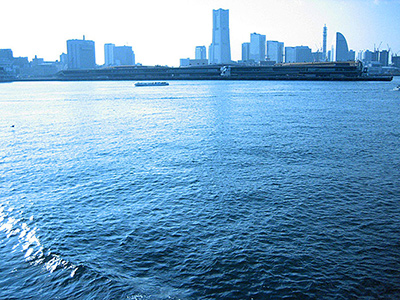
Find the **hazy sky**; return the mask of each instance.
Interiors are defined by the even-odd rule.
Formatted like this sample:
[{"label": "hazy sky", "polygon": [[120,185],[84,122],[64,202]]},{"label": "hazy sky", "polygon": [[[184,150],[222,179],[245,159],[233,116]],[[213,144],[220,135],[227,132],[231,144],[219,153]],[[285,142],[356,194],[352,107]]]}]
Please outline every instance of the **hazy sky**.
[{"label": "hazy sky", "polygon": [[30,60],[36,55],[47,60],[57,60],[62,52],[66,52],[66,39],[81,39],[83,35],[96,43],[96,64],[104,64],[104,43],[132,46],[136,56],[136,61],[146,65],[163,65],[178,66],[180,58],[194,58],[195,46],[204,45],[208,48],[212,38],[212,9],[230,9],[230,31],[232,60],[241,60],[241,43],[250,41],[250,33],[255,32],[266,35],[267,40],[276,40],[284,42],[286,46],[307,45],[315,51],[322,46],[322,29],[325,23],[328,28],[328,50],[334,43],[335,32],[339,31],[346,37],[349,47],[355,51],[377,47],[382,42],[380,49],[391,48],[392,52],[400,54],[400,0],[205,0],[117,0],[109,1],[87,0],[70,0],[66,1],[52,0],[0,0],[0,48],[11,48],[16,56],[27,56]]}]

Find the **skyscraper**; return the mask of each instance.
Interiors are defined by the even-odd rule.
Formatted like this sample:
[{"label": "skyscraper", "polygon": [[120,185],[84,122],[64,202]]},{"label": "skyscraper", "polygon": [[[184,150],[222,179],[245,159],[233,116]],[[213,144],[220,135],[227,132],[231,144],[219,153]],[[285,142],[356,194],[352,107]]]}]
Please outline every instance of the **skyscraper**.
[{"label": "skyscraper", "polygon": [[131,46],[116,46],[111,43],[109,43],[104,45],[105,61],[105,65],[108,66],[134,65],[135,63],[135,56]]},{"label": "skyscraper", "polygon": [[296,48],[294,47],[285,47],[285,62],[288,63],[292,63],[296,62]]},{"label": "skyscraper", "polygon": [[219,10],[213,10],[213,28],[212,43],[209,48],[209,64],[222,64],[231,62],[230,40],[229,29],[229,10],[217,9]]},{"label": "skyscraper", "polygon": [[246,42],[247,43],[242,43],[242,61],[245,62],[249,61],[250,59],[250,43]]},{"label": "skyscraper", "polygon": [[134,53],[131,46],[116,46],[114,49],[114,61],[115,65],[121,66],[134,65],[135,63],[135,58]]},{"label": "skyscraper", "polygon": [[266,37],[267,36],[256,33],[251,33],[250,38],[250,52],[249,54],[250,60],[254,60],[256,62],[265,61],[265,49]]},{"label": "skyscraper", "polygon": [[284,44],[283,42],[273,41],[267,41],[267,59],[271,61],[275,61],[277,63],[281,63],[283,62]]},{"label": "skyscraper", "polygon": [[77,39],[71,40],[67,40],[67,45],[68,67],[70,69],[84,69],[95,68],[96,65],[95,60],[95,45],[94,41],[86,40],[84,36],[82,41]]},{"label": "skyscraper", "polygon": [[196,46],[195,51],[195,59],[207,59],[206,48],[205,46]]},{"label": "skyscraper", "polygon": [[336,37],[336,61],[348,61],[349,59],[349,52],[347,42],[345,38],[341,33],[337,32]]},{"label": "skyscraper", "polygon": [[104,50],[105,62],[105,66],[110,66],[114,65],[114,52],[115,44],[109,43],[108,43],[104,45]]},{"label": "skyscraper", "polygon": [[323,61],[327,61],[327,29],[326,25],[324,25],[323,30],[323,44],[322,55],[322,59]]}]

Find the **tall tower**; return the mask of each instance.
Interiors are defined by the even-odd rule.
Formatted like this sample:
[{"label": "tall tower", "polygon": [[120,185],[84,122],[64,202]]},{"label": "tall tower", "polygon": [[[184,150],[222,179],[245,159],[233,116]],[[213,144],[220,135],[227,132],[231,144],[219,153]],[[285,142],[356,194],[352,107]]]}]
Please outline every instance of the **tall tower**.
[{"label": "tall tower", "polygon": [[213,30],[212,43],[209,48],[209,64],[222,64],[231,62],[230,40],[229,29],[229,10],[217,9],[219,10],[213,10]]},{"label": "tall tower", "polygon": [[327,30],[326,23],[323,28],[323,42],[322,57],[323,61],[327,61]]}]

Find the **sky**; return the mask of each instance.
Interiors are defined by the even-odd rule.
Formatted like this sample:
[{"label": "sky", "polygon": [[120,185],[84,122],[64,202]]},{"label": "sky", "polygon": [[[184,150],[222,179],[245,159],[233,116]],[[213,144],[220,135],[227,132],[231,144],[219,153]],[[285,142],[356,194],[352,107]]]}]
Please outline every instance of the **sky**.
[{"label": "sky", "polygon": [[335,42],[336,32],[341,32],[347,40],[349,47],[355,51],[378,48],[400,54],[400,0],[214,0],[115,0],[111,1],[77,0],[62,1],[58,0],[0,0],[0,49],[11,48],[15,56],[28,57],[30,61],[35,55],[48,61],[58,60],[61,53],[66,53],[66,39],[82,39],[84,34],[87,40],[95,40],[96,50],[96,63],[100,65],[104,63],[104,43],[113,43],[118,46],[131,45],[136,55],[136,62],[145,65],[160,65],[179,66],[179,58],[194,58],[196,46],[209,46],[212,39],[212,9],[229,9],[231,50],[233,60],[241,60],[241,44],[250,41],[250,34],[254,32],[266,35],[266,40],[278,40],[288,46],[308,46],[314,51],[322,48],[322,34],[324,23],[328,29],[328,50]]}]

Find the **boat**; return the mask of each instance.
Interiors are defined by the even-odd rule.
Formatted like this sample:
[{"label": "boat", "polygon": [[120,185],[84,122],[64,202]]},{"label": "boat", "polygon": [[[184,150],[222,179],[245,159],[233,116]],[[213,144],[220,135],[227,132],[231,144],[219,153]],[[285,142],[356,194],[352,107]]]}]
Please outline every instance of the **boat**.
[{"label": "boat", "polygon": [[396,91],[400,91],[400,85],[399,85],[392,90]]},{"label": "boat", "polygon": [[167,82],[136,82],[135,85],[137,87],[154,86],[167,86],[170,84]]}]

